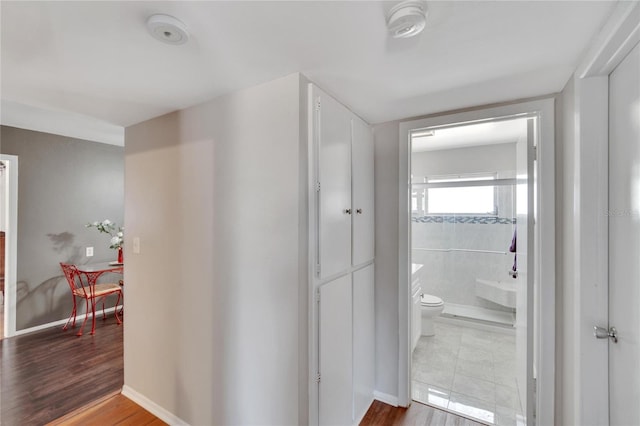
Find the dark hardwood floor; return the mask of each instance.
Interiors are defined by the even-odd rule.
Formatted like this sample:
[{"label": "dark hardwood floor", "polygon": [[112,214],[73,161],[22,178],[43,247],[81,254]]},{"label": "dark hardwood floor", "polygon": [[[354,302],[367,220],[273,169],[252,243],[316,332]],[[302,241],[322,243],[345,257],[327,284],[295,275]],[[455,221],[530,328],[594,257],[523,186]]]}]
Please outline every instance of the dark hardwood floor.
[{"label": "dark hardwood floor", "polygon": [[43,425],[115,392],[119,392],[123,384],[123,325],[117,325],[112,313],[104,322],[98,317],[95,336],[89,335],[90,325],[85,326],[85,334],[80,337],[76,336],[74,329],[62,330],[60,326],[27,335],[0,340],[1,363],[0,368],[0,423],[4,426]]},{"label": "dark hardwood floor", "polygon": [[441,426],[445,425],[450,426],[484,426],[484,424],[429,406],[413,401],[409,408],[395,407],[375,400],[371,406],[359,426]]},{"label": "dark hardwood floor", "polygon": [[[98,320],[94,337],[87,333],[78,338],[72,328],[63,333],[60,326],[27,335],[0,340],[0,423],[4,426],[43,425],[50,423],[58,425],[163,425],[161,421],[131,401],[119,394],[123,384],[123,325],[117,325],[112,314],[105,321]],[[438,409],[415,402],[408,408],[393,407],[375,400],[360,424],[366,426],[409,425],[422,426],[440,425],[481,426],[482,424]]]}]

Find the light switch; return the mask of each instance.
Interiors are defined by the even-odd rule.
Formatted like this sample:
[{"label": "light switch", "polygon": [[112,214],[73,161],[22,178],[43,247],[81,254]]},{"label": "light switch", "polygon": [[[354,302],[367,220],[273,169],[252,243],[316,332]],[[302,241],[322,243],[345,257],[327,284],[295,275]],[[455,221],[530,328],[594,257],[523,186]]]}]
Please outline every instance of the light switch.
[{"label": "light switch", "polygon": [[140,238],[138,237],[134,237],[133,240],[133,253],[136,254],[140,254]]},{"label": "light switch", "polygon": [[91,257],[94,256],[94,248],[92,247],[86,247],[86,255],[87,257]]}]

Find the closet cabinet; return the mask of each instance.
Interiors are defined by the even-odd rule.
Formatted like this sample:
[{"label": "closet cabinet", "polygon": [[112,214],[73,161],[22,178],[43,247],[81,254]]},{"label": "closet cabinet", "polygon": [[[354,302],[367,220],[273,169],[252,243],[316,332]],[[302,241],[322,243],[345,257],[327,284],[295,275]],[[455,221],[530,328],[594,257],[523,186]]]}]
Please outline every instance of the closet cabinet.
[{"label": "closet cabinet", "polygon": [[353,213],[352,230],[353,240],[352,265],[357,266],[374,259],[374,155],[374,146],[371,128],[358,117],[354,117],[352,123],[352,197]]},{"label": "closet cabinet", "polygon": [[317,153],[316,176],[316,186],[318,214],[318,242],[319,246],[316,272],[322,279],[346,271],[351,265],[351,225],[353,213],[351,203],[351,129],[352,113],[346,108],[333,99],[312,86],[315,112],[314,117],[314,130],[315,149]]},{"label": "closet cabinet", "polygon": [[374,265],[370,264],[366,267],[353,272],[353,374],[354,422],[359,421],[368,409],[372,401],[375,382],[375,343],[374,282]]},{"label": "closet cabinet", "polygon": [[319,425],[347,425],[352,423],[353,410],[352,406],[353,394],[353,363],[352,326],[353,316],[352,283],[350,275],[346,275],[320,287],[320,351],[319,356],[321,377],[319,399]]},{"label": "closet cabinet", "polygon": [[310,83],[309,88],[310,110],[310,167],[314,192],[310,200],[311,253],[314,257],[313,290],[317,298],[315,328],[314,332],[317,337],[317,367],[318,425],[357,424],[363,417],[373,400],[375,372],[374,251],[374,152],[372,132],[369,125],[337,101]]},{"label": "closet cabinet", "polygon": [[373,183],[374,175],[373,154],[373,139],[370,127],[362,120],[342,105],[311,84],[311,96],[314,112],[312,130],[316,160],[316,186],[318,213],[317,221],[318,247],[318,257],[315,270],[319,278],[326,278],[348,271],[350,267],[363,264],[374,259],[374,206]]}]

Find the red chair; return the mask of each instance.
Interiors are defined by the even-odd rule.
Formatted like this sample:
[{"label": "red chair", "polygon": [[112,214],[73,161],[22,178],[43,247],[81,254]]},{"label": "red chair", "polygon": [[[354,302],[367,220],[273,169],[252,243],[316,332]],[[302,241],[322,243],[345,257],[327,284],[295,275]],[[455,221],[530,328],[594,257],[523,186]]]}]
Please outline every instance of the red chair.
[{"label": "red chair", "polygon": [[[93,316],[91,335],[95,334],[95,306],[99,299],[102,299],[103,315],[103,319],[106,319],[104,303],[106,297],[112,294],[118,294],[118,299],[115,306],[117,307],[122,296],[122,288],[116,283],[103,283],[90,285],[89,280],[80,273],[75,266],[70,264],[60,263],[61,267],[70,287],[73,299],[73,310],[67,322],[63,328],[63,331],[67,329],[69,323],[73,318],[72,327],[75,327],[77,308],[76,298],[79,297],[85,299],[86,309],[86,314],[82,325],[76,336],[81,336],[89,314],[89,304],[91,304],[91,312]],[[122,323],[116,308],[115,315],[118,324]]]}]

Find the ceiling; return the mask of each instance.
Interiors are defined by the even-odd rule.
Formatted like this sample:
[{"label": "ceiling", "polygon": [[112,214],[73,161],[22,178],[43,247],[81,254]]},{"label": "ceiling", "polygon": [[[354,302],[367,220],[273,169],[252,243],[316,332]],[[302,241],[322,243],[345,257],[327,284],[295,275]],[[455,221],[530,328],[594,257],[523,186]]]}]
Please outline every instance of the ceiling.
[{"label": "ceiling", "polygon": [[451,126],[435,129],[426,135],[424,130],[411,135],[411,151],[414,153],[419,152],[482,146],[509,143],[514,143],[521,139],[525,138],[527,133],[527,118],[517,118],[506,120],[494,121],[470,124]]},{"label": "ceiling", "polygon": [[[414,39],[388,39],[384,13],[397,2],[363,1],[238,1],[42,2],[2,1],[0,5],[1,21],[1,123],[43,131],[43,123],[58,127],[52,132],[106,142],[123,143],[123,128],[165,113],[191,106],[230,92],[261,83],[300,71],[372,124],[455,109],[558,92],[562,89],[591,42],[615,6],[614,1],[430,1],[426,31]],[[144,24],[148,16],[155,13],[171,14],[186,23],[192,39],[182,46],[164,45],[149,35]],[[64,133],[95,129],[93,137]]]}]

